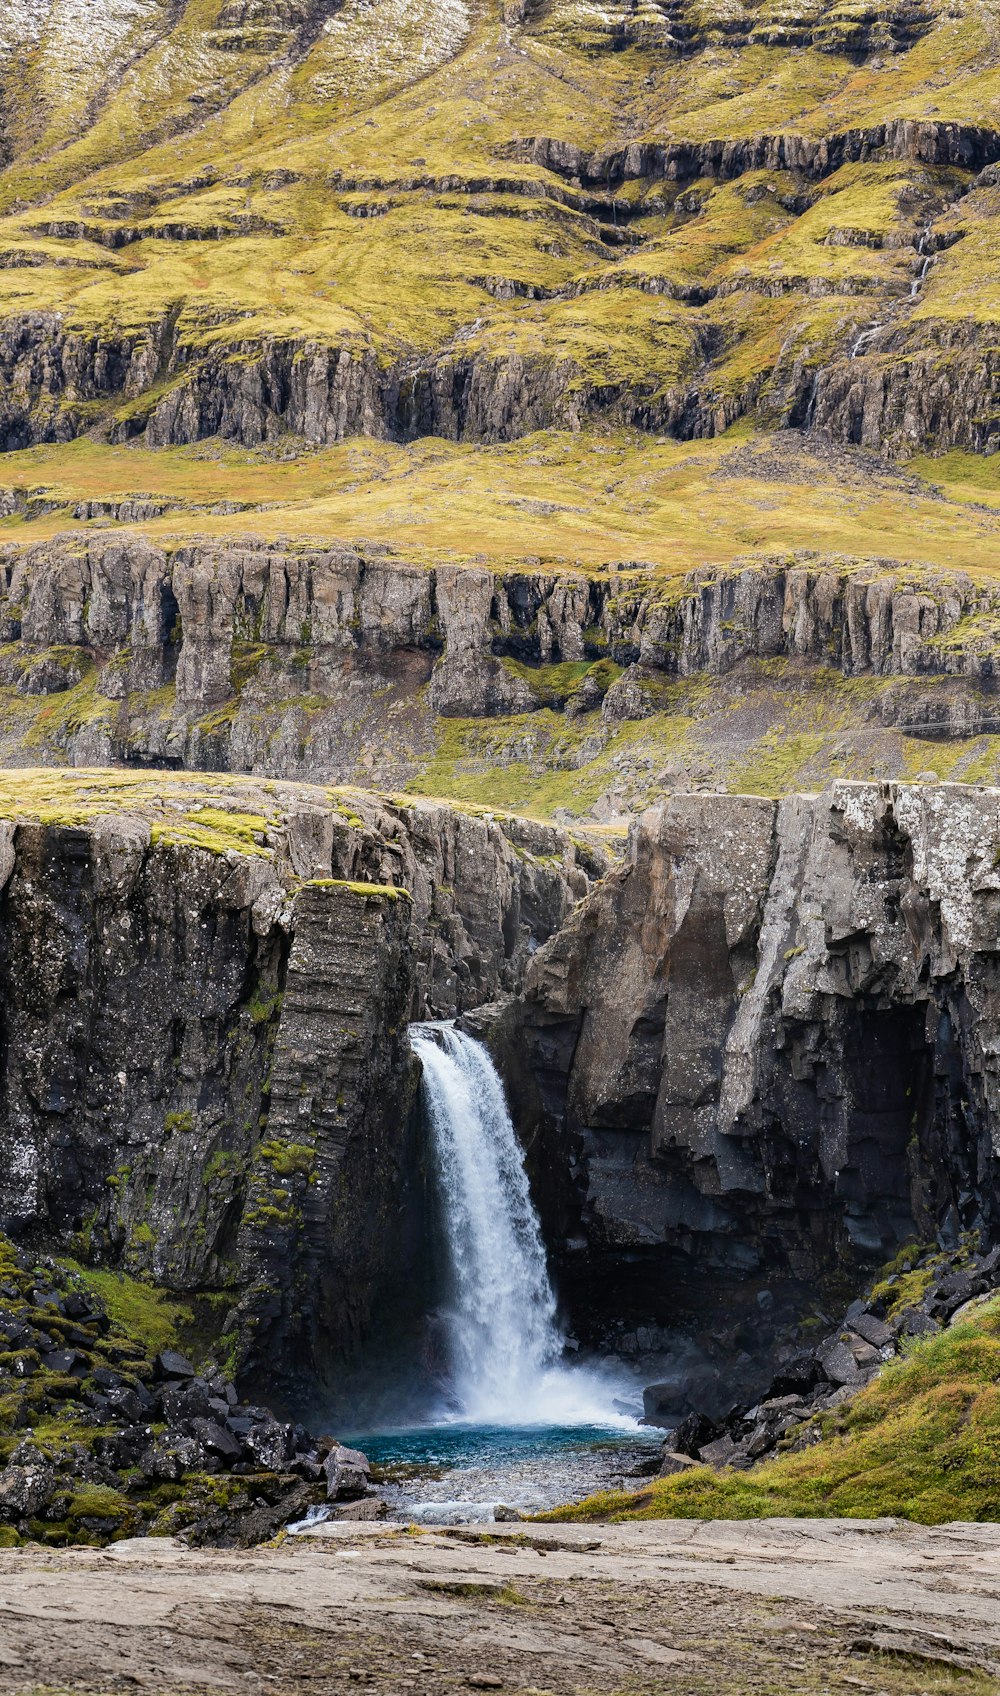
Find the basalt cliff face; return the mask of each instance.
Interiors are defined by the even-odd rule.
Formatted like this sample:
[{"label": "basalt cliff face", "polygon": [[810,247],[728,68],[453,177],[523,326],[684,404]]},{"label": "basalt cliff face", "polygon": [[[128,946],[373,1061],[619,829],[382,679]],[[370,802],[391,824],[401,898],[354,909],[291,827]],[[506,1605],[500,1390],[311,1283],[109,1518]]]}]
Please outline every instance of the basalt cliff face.
[{"label": "basalt cliff face", "polygon": [[87,821],[86,794],[75,796],[80,823],[51,823],[51,809],[20,796],[20,821],[0,825],[0,977],[4,1010],[0,1098],[0,1211],[4,1229],[22,1243],[124,1270],[197,1298],[218,1359],[256,1385],[320,1384],[357,1350],[380,1299],[416,1276],[421,1196],[419,1127],[412,1111],[416,1077],[405,1034],[410,1018],[448,1013],[519,984],[529,954],[560,922],[590,881],[568,839],[555,830],[469,818],[430,805],[402,808],[354,793],[348,814],[317,790],[168,791],[165,803],[132,793],[132,811],[103,812],[96,773],[97,814]]},{"label": "basalt cliff face", "polygon": [[843,784],[822,795],[771,799],[684,796],[644,815],[634,831],[628,864],[601,884],[531,963],[522,995],[496,1018],[480,1017],[504,1063],[570,1291],[576,1290],[578,1323],[600,1327],[602,1290],[636,1290],[636,1306],[668,1324],[686,1312],[717,1317],[716,1339],[798,1285],[814,1290],[839,1269],[859,1282],[859,1269],[883,1263],[906,1240],[996,1235],[998,1215],[997,1073],[1000,798],[997,791]]},{"label": "basalt cliff face", "polygon": [[694,570],[667,580],[638,565],[597,574],[422,566],[373,552],[202,543],[166,548],[134,535],[65,536],[29,547],[0,546],[0,745],[12,765],[45,759],[237,771],[344,782],[406,783],[433,759],[441,718],[488,719],[559,710],[567,720],[608,730],[676,708],[662,688],[669,680],[726,678],[752,662],[788,662],[806,676],[899,680],[900,688],[873,694],[863,711],[874,723],[969,737],[993,729],[1000,593],[991,580],[959,572],[903,572],[893,563],[799,554]]}]

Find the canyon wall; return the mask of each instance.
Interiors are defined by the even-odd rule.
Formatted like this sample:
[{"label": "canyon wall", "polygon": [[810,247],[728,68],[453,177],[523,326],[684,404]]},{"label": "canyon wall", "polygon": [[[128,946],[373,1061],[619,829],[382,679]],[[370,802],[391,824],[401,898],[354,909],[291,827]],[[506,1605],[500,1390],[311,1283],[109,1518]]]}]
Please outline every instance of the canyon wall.
[{"label": "canyon wall", "polygon": [[[680,796],[640,818],[624,865],[612,869],[555,829],[465,816],[442,807],[275,785],[257,848],[210,850],[170,837],[177,786],[216,784],[225,807],[265,805],[265,784],[184,776],[165,784],[165,799],[83,822],[6,819],[0,831],[0,1227],[28,1246],[147,1276],[195,1301],[219,1357],[248,1383],[290,1391],[303,1376],[331,1385],[388,1305],[398,1321],[425,1303],[424,1155],[406,1027],[411,1017],[458,1013],[491,1042],[501,1064],[569,1313],[583,1340],[615,1345],[616,1328],[650,1324],[688,1381],[697,1363],[706,1405],[753,1383],[782,1324],[851,1289],[907,1241],[998,1234],[1000,791],[963,787],[840,783],[819,797]],[[216,815],[199,800],[175,828]]]},{"label": "canyon wall", "polygon": [[[670,579],[640,566],[597,573],[492,572],[478,567],[429,569],[385,554],[202,542],[161,548],[135,534],[78,533],[22,549],[8,542],[0,550],[0,683],[7,688],[0,715],[0,749],[9,764],[64,757],[76,764],[147,764],[357,781],[376,768],[381,785],[403,784],[433,756],[439,717],[527,713],[545,705],[601,714],[610,723],[655,712],[660,679],[729,672],[748,659],[783,659],[831,668],[848,677],[955,678],[963,687],[903,702],[904,718],[958,734],[974,733],[992,691],[1000,626],[1000,595],[994,585],[961,572],[908,571],[888,562],[797,555],[695,570]],[[544,668],[566,661],[592,665],[591,673],[551,680]],[[899,704],[872,699],[871,712],[891,716]],[[39,697],[55,697],[55,709],[39,717]]]},{"label": "canyon wall", "polygon": [[555,928],[590,882],[567,838],[553,829],[466,817],[429,804],[401,808],[356,794],[347,817],[317,792],[296,792],[260,849],[213,851],[169,839],[171,807],[119,812],[83,824],[0,820],[0,1227],[24,1243],[125,1270],[196,1298],[219,1358],[252,1383],[321,1382],[358,1348],[379,1299],[413,1281],[420,1139],[412,1108],[417,1077],[405,1036],[410,1018],[451,1011],[518,986],[531,949]]},{"label": "canyon wall", "polygon": [[1000,791],[839,783],[823,795],[774,800],[734,796],[681,796],[643,816],[634,830],[628,864],[596,888],[531,964],[520,999],[479,1019],[501,1057],[516,1106],[578,1323],[596,1323],[608,1290],[634,1288],[661,1320],[682,1311],[686,1290],[703,1319],[715,1300],[731,1316],[797,1282],[815,1294],[825,1278],[881,1264],[907,1240],[997,1232],[1000,1175],[998,1033],[1000,1029]]}]

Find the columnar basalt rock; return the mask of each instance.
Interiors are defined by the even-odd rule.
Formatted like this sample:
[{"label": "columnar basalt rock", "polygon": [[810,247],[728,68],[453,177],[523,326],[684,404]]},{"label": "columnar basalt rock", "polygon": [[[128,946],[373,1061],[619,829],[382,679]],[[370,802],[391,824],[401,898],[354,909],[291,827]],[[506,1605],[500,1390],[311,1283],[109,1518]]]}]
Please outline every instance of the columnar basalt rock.
[{"label": "columnar basalt rock", "polygon": [[[746,660],[782,659],[834,668],[846,676],[965,679],[973,689],[907,702],[906,715],[966,732],[983,714],[981,696],[992,691],[1000,638],[1000,596],[992,583],[961,572],[904,570],[895,562],[798,553],[704,568],[667,580],[646,567],[614,568],[590,577],[577,572],[493,572],[477,567],[426,567],[379,552],[200,542],[168,550],[134,534],[99,533],[0,549],[0,680],[25,697],[85,688],[80,708],[55,718],[51,732],[30,734],[32,746],[79,763],[144,763],[361,782],[378,759],[381,784],[404,784],[433,753],[436,717],[522,713],[569,699],[570,686],[554,698],[542,668],[566,661],[611,660],[626,671],[618,680],[573,697],[572,711],[599,709],[611,723],[655,710],[657,679],[729,672]],[[0,743],[9,762],[24,763],[27,727],[14,709],[0,727]],[[872,697],[872,714],[895,710]]]},{"label": "columnar basalt rock", "polygon": [[529,160],[577,183],[599,185],[646,178],[686,181],[707,177],[730,180],[753,170],[793,170],[821,180],[846,165],[878,158],[916,160],[929,165],[957,165],[977,172],[1000,158],[1000,134],[992,127],[911,119],[896,119],[817,138],[793,132],[760,134],[742,140],[724,139],[634,142],[622,147],[589,152],[573,144],[540,135],[508,144],[507,156]]},{"label": "columnar basalt rock", "polygon": [[963,1230],[997,1231],[1000,1194],[997,943],[1000,908],[1000,792],[959,788],[839,783],[824,795],[770,799],[686,795],[644,815],[634,831],[629,864],[599,886],[531,963],[523,995],[493,1025],[553,1227],[594,1265],[644,1263],[650,1308],[670,1309],[671,1293],[700,1280],[703,1300],[733,1282],[751,1292],[772,1280],[815,1281],[839,1266],[878,1265],[907,1238],[956,1240]]},{"label": "columnar basalt rock", "polygon": [[408,895],[390,886],[339,885],[322,881],[305,884],[291,904],[291,940],[267,1077],[265,1140],[256,1144],[234,1247],[240,1299],[225,1328],[236,1332],[246,1372],[260,1379],[274,1375],[275,1356],[313,1391],[359,1348],[379,1298],[404,1272],[400,1220],[408,1178],[418,1164],[417,1126],[410,1113],[416,1078],[405,1036],[411,996]]},{"label": "columnar basalt rock", "polygon": [[[431,804],[403,806],[356,793],[348,810],[316,790],[288,790],[258,849],[204,848],[168,839],[176,810],[110,814],[85,825],[0,821],[0,986],[4,1010],[0,1089],[0,1226],[22,1243],[129,1270],[205,1300],[221,1356],[256,1384],[308,1372],[315,1383],[358,1346],[376,1303],[397,1280],[407,1280],[416,1244],[402,1225],[415,1161],[408,1019],[453,1012],[518,987],[532,949],[553,932],[606,863],[599,852],[581,858],[564,834],[549,827],[465,817]],[[257,804],[274,806],[275,785]]]}]

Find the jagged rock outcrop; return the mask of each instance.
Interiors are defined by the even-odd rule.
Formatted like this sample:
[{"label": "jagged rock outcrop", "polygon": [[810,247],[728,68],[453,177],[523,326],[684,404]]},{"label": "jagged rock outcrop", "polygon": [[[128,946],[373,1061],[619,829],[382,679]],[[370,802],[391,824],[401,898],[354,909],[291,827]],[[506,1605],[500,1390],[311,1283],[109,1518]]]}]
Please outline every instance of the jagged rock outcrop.
[{"label": "jagged rock outcrop", "polygon": [[598,887],[530,965],[523,996],[493,1024],[493,1037],[532,1149],[539,1188],[572,1285],[575,1254],[588,1298],[599,1306],[603,1266],[642,1283],[648,1312],[672,1313],[744,1310],[758,1293],[810,1287],[837,1267],[880,1264],[904,1240],[998,1230],[997,1047],[1000,1014],[995,963],[1000,890],[1000,792],[841,783],[822,795],[767,799],[686,795],[644,815],[634,831],[629,864]]},{"label": "jagged rock outcrop", "polygon": [[957,448],[976,453],[994,453],[1000,443],[1000,356],[979,323],[924,323],[919,326],[897,326],[876,332],[860,357],[844,359],[820,370],[810,391],[813,423],[838,439],[898,455],[910,454],[932,444],[940,451]]},{"label": "jagged rock outcrop", "polygon": [[[417,1147],[410,1109],[415,1079],[405,1032],[410,1017],[451,1011],[517,985],[531,950],[556,928],[589,881],[566,838],[550,828],[466,818],[435,805],[396,806],[360,795],[337,807],[319,791],[285,794],[278,818],[254,818],[261,846],[205,848],[169,838],[181,801],[95,819],[89,825],[0,822],[0,980],[4,1012],[0,1092],[0,1225],[22,1242],[149,1274],[171,1289],[198,1292],[220,1351],[254,1383],[304,1373],[318,1381],[358,1345],[374,1307],[394,1283],[410,1279]],[[190,816],[195,823],[207,813],[203,797]]]},{"label": "jagged rock outcrop", "polygon": [[822,179],[848,164],[876,158],[918,161],[930,165],[957,165],[977,172],[1000,159],[1000,132],[988,126],[903,118],[815,138],[795,132],[754,135],[743,140],[721,138],[698,142],[683,140],[633,142],[624,147],[586,151],[575,144],[545,136],[524,138],[503,149],[509,156],[531,161],[583,185],[603,185],[643,178],[687,181],[705,177],[730,180],[754,170],[789,170]]},{"label": "jagged rock outcrop", "polygon": [[[168,765],[364,783],[376,763],[382,785],[405,784],[434,752],[437,715],[473,717],[528,712],[546,704],[602,713],[608,725],[658,709],[658,679],[730,672],[747,660],[785,659],[836,668],[846,676],[965,679],[968,690],[927,692],[915,700],[873,696],[870,713],[969,734],[988,712],[1000,639],[1000,598],[990,580],[958,572],[904,570],[895,563],[801,554],[704,568],[671,579],[639,566],[604,573],[493,572],[475,566],[426,568],[375,550],[295,550],[277,545],[192,543],[169,551],[135,534],[64,535],[26,549],[0,545],[0,682],[10,689],[0,724],[0,745],[9,764],[54,757],[84,764]],[[567,661],[593,663],[594,673],[553,688],[544,668]],[[64,695],[65,707],[37,724],[32,697]]]}]

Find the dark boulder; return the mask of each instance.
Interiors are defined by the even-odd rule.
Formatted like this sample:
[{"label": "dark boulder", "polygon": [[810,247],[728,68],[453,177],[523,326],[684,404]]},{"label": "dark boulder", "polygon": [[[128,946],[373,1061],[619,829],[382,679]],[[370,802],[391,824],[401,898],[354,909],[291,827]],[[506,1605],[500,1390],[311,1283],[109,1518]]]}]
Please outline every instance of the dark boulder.
[{"label": "dark boulder", "polygon": [[166,1350],[158,1354],[154,1364],[157,1377],[166,1380],[178,1380],[193,1379],[196,1375],[196,1369],[189,1360],[178,1352],[173,1350]]}]

